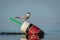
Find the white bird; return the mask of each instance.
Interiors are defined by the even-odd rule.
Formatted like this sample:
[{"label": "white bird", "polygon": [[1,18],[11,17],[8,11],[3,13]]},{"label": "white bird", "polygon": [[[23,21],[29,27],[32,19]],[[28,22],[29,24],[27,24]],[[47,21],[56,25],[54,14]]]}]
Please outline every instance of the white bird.
[{"label": "white bird", "polygon": [[24,20],[25,21],[30,18],[31,13],[29,12],[24,15],[25,16],[19,17],[14,17],[16,18],[20,18]]}]

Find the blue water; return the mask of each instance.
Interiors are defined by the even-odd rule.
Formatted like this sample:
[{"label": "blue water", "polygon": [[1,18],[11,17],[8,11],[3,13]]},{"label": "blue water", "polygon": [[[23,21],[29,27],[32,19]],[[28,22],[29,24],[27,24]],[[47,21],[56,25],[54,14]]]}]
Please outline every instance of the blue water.
[{"label": "blue water", "polygon": [[[60,38],[60,32],[58,31],[54,32],[50,32],[46,33],[43,39],[40,40],[59,40]],[[23,35],[0,35],[0,40],[21,40],[22,38],[25,39],[23,37],[25,36]]]},{"label": "blue water", "polygon": [[[57,27],[51,27],[47,29],[49,29],[50,30],[45,30],[45,35],[43,39],[40,40],[60,40],[60,29]],[[25,39],[23,37],[25,36],[23,35],[0,35],[0,40],[21,40],[22,38]],[[58,29],[57,30],[57,28],[58,28]]]}]

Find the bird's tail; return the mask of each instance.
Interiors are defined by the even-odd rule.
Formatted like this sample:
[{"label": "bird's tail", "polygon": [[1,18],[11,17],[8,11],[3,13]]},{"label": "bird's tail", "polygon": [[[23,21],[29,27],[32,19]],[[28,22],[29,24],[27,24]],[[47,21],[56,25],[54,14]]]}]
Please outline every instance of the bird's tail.
[{"label": "bird's tail", "polygon": [[14,17],[17,18],[21,18],[19,17]]}]

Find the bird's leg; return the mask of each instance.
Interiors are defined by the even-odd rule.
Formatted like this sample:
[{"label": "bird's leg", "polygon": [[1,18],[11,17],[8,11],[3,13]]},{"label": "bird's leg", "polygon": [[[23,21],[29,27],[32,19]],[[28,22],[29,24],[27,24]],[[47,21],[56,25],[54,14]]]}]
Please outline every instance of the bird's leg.
[{"label": "bird's leg", "polygon": [[24,18],[23,20],[24,22],[28,20]]}]

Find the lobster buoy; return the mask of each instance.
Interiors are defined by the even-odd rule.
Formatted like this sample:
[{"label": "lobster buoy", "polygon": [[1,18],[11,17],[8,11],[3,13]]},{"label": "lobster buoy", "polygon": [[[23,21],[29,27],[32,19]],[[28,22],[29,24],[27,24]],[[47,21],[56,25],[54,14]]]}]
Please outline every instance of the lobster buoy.
[{"label": "lobster buoy", "polygon": [[28,34],[29,35],[31,34],[36,35],[34,34],[44,35],[44,32],[39,28],[33,24],[26,21],[22,24],[22,25],[20,29],[21,29],[21,31]]},{"label": "lobster buoy", "polygon": [[[19,25],[22,32],[27,33],[27,35],[29,35],[28,37],[32,37],[30,35],[37,35],[35,37],[36,37],[39,36],[39,38],[43,38],[44,36],[44,32],[39,28],[35,25],[26,21],[23,22],[25,23],[22,23],[13,18],[9,18],[9,19]],[[34,36],[32,36],[33,38],[34,38]]]}]

